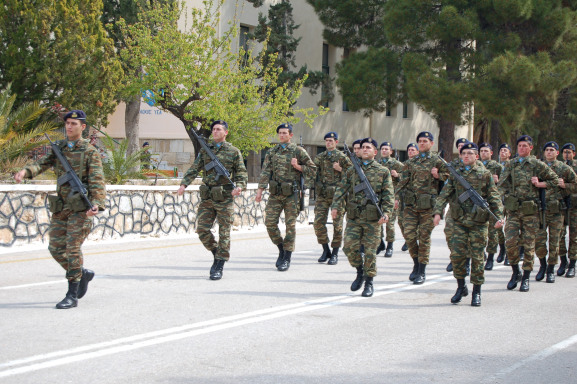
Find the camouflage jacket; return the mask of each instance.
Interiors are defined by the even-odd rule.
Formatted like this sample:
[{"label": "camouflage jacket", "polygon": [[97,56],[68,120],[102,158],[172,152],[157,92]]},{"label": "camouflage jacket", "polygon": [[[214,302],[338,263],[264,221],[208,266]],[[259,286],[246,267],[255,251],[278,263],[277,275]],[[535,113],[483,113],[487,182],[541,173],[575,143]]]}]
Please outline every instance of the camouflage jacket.
[{"label": "camouflage jacket", "polygon": [[494,160],[486,160],[481,162],[485,167],[487,169],[491,172],[492,175],[496,175],[500,177],[504,168],[505,167],[498,162]]},{"label": "camouflage jacket", "polygon": [[[451,218],[460,223],[466,226],[478,225],[487,222],[491,216],[488,212],[481,208],[475,206],[471,200],[469,199],[461,203],[457,198],[467,190],[451,175],[436,201],[433,211],[434,215],[438,214],[442,216],[446,205],[450,202],[450,208]],[[499,218],[503,219],[503,207],[500,195],[492,177],[492,173],[481,164],[477,162],[471,167],[467,167],[462,164],[454,169],[465,178],[476,192],[487,201],[492,212]]]},{"label": "camouflage jacket", "polygon": [[[322,186],[334,186],[341,181],[348,168],[352,166],[350,159],[341,151],[336,150],[332,151],[325,151],[319,154],[315,157],[314,162],[317,168],[315,183],[315,187],[318,188]],[[336,171],[332,166],[336,161],[342,168],[341,172]]]},{"label": "camouflage jacket", "polygon": [[520,162],[521,158],[517,158],[507,161],[499,182],[498,187],[500,191],[505,197],[510,196],[515,197],[521,201],[526,201],[530,200],[539,201],[539,189],[532,184],[531,178],[536,175],[540,181],[546,182],[548,188],[552,188],[558,185],[558,177],[553,170],[544,163],[540,161],[534,156],[529,156]]},{"label": "camouflage jacket", "polygon": [[572,168],[568,165],[558,160],[551,162],[552,163],[546,162],[546,163],[556,174],[560,178],[562,178],[565,182],[566,188],[562,188],[556,185],[552,188],[548,188],[546,192],[546,201],[559,201],[568,196],[577,192],[577,176]]},{"label": "camouflage jacket", "polygon": [[[413,158],[406,161],[403,170],[401,179],[397,186],[396,193],[405,190],[410,191],[416,195],[428,194],[434,196],[438,195],[439,191],[449,176],[449,172],[442,161],[437,155],[430,152],[425,152],[418,155]],[[439,178],[437,179],[432,176],[431,171],[435,166],[439,171]]]},{"label": "camouflage jacket", "polygon": [[[239,188],[245,189],[248,181],[248,176],[240,150],[235,147],[231,144],[227,142],[223,142],[219,147],[212,141],[208,146],[226,169],[231,173],[231,178]],[[204,166],[212,161],[204,149],[202,149],[192,165],[187,171],[180,184],[186,186],[190,185],[200,172],[203,172],[202,182],[206,185],[211,187],[230,184],[226,177],[220,176],[217,182],[216,178],[217,174],[214,168],[206,171]]]},{"label": "camouflage jacket", "polygon": [[[379,204],[382,212],[390,217],[393,211],[394,205],[394,190],[392,181],[389,170],[374,160],[368,161],[367,165],[361,159],[361,167],[379,200]],[[348,196],[348,201],[354,203],[364,205],[368,204],[364,191],[354,193],[354,187],[361,182],[354,167],[350,167],[336,190],[331,208],[334,209],[342,209]]]},{"label": "camouflage jacket", "polygon": [[403,163],[402,163],[394,158],[391,157],[387,158],[381,158],[378,162],[389,170],[389,171],[394,170],[398,173],[398,177],[393,177],[391,173],[391,175],[394,187],[396,187],[398,184],[400,180],[401,173],[403,169]]},{"label": "camouflage jacket", "polygon": [[284,149],[279,143],[269,151],[266,156],[263,164],[263,168],[260,176],[258,188],[265,189],[271,179],[281,183],[286,182],[295,183],[298,187],[301,172],[298,171],[291,165],[291,158],[297,158],[298,164],[302,166],[302,172],[307,180],[314,180],[317,168],[304,148],[300,147],[293,143],[289,143]]},{"label": "camouflage jacket", "polygon": [[[564,163],[571,167],[573,171],[577,174],[577,160],[571,160]],[[576,193],[572,191],[571,194],[573,201],[575,201],[575,204],[577,204],[577,193]]]},{"label": "camouflage jacket", "polygon": [[[79,178],[86,187],[88,194],[88,198],[93,206],[98,206],[99,210],[104,210],[106,201],[106,190],[101,157],[97,149],[93,146],[85,139],[78,139],[72,149],[67,146],[68,140],[61,140],[56,142],[62,153],[76,173]],[[65,172],[63,167],[57,157],[50,148],[49,153],[34,164],[25,168],[27,177],[32,179],[52,166],[57,177],[62,176]],[[71,190],[69,183],[57,187],[57,194],[66,202]]]}]

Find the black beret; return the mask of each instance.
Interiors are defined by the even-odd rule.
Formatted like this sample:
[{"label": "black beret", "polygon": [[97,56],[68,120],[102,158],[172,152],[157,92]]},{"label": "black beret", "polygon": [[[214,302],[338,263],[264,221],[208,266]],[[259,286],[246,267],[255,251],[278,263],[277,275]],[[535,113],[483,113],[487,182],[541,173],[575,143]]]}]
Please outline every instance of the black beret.
[{"label": "black beret", "polygon": [[359,144],[360,146],[363,139],[359,139],[355,140],[352,144],[353,148],[355,146],[353,145]]},{"label": "black beret", "polygon": [[432,141],[434,141],[434,137],[432,133],[427,131],[422,131],[424,132],[420,132],[417,137],[417,142],[419,139],[419,138],[423,137]]},{"label": "black beret", "polygon": [[86,120],[86,115],[84,111],[80,110],[71,110],[64,116],[63,120],[65,121],[69,118],[81,120]]},{"label": "black beret", "polygon": [[210,126],[211,130],[215,125],[223,125],[228,131],[228,125],[225,121],[221,120],[216,120],[212,122]]},{"label": "black beret", "polygon": [[527,142],[532,145],[533,143],[532,138],[528,135],[523,135],[519,137],[516,142],[518,144],[523,141]]},{"label": "black beret", "polygon": [[280,124],[276,129],[277,134],[278,133],[280,129],[288,129],[292,134],[293,129],[292,125],[289,123],[282,123],[284,124]]},{"label": "black beret", "polygon": [[484,142],[480,144],[479,144],[478,148],[480,149],[484,147],[486,147],[490,149],[492,152],[493,148],[492,145],[490,143]]},{"label": "black beret", "polygon": [[338,140],[338,134],[335,132],[327,132],[329,133],[325,134],[324,139],[331,138],[336,139],[334,140]]},{"label": "black beret", "polygon": [[361,143],[361,147],[364,143],[369,143],[373,145],[375,148],[376,149],[378,148],[378,144],[377,141],[369,137],[362,139]]},{"label": "black beret", "polygon": [[144,142],[142,146],[144,147],[145,146],[149,146],[149,142]]},{"label": "black beret", "polygon": [[543,148],[543,151],[545,151],[545,149],[549,147],[553,148],[558,151],[559,151],[559,146],[556,142],[552,141],[550,141],[546,143]]},{"label": "black beret", "polygon": [[499,151],[504,148],[508,150],[510,151],[508,152],[512,152],[511,149],[511,147],[506,143],[504,143],[500,145],[499,150]]},{"label": "black beret", "polygon": [[575,152],[575,145],[571,143],[567,143],[563,145],[562,150],[569,149]]},{"label": "black beret", "polygon": [[407,152],[409,148],[412,147],[416,148],[418,151],[418,145],[415,143],[409,143],[407,147]]},{"label": "black beret", "polygon": [[389,142],[385,141],[381,143],[379,148],[382,148],[383,146],[387,146],[391,148],[392,150],[392,144]]},{"label": "black beret", "polygon": [[478,150],[478,146],[474,143],[470,142],[466,142],[461,148],[459,152],[459,153],[463,153],[461,152],[466,149],[476,150],[476,151]]},{"label": "black beret", "polygon": [[464,138],[461,138],[457,139],[457,140],[455,144],[457,149],[458,149],[459,144],[464,144],[468,142],[468,140]]}]

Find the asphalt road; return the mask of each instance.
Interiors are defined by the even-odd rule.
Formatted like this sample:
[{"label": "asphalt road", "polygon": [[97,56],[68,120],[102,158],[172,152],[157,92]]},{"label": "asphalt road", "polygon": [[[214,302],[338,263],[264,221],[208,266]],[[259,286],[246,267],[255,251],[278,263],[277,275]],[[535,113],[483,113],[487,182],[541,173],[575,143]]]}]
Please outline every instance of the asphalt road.
[{"label": "asphalt road", "polygon": [[407,279],[413,263],[407,253],[400,251],[402,240],[397,240],[393,257],[387,260],[380,254],[373,298],[364,298],[348,289],[356,273],[342,254],[337,266],[316,263],[320,251],[311,226],[297,229],[297,246],[289,272],[278,272],[274,266],[277,251],[263,230],[234,233],[231,261],[226,264],[222,281],[208,280],[211,257],[196,237],[85,244],[85,266],[94,269],[97,274],[77,309],[57,310],[53,306],[62,299],[67,289],[62,270],[45,249],[0,254],[0,383],[545,383],[576,383],[577,341],[576,279],[558,278],[555,284],[531,281],[530,292],[506,291],[511,269],[498,264],[494,270],[487,273],[480,308],[470,307],[470,295],[459,305],[449,304],[457,285],[452,275],[444,271],[449,257],[441,227],[434,230],[431,262],[424,286],[413,286]]}]

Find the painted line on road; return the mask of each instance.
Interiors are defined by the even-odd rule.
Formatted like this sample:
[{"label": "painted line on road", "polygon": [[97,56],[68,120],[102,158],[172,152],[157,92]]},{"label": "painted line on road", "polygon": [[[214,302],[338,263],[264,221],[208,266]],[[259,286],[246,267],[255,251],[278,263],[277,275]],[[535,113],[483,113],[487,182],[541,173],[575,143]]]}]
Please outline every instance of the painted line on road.
[{"label": "painted line on road", "polygon": [[[0,372],[0,378],[22,374],[124,352],[175,341],[232,328],[248,325],[292,315],[370,299],[351,293],[351,294],[321,298],[313,300],[254,311],[186,325],[132,336],[55,352],[48,353],[10,361],[0,364],[0,369],[9,368]],[[454,279],[452,275],[441,274],[430,276],[423,285],[415,285],[410,282],[397,283],[376,288],[373,298],[432,285]]]}]

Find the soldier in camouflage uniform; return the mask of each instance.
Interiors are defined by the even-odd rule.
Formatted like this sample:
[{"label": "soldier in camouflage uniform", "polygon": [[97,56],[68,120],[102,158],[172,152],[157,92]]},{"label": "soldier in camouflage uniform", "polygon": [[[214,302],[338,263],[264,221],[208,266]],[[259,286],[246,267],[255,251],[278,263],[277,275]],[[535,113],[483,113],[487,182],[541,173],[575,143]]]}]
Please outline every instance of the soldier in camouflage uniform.
[{"label": "soldier in camouflage uniform", "polygon": [[[559,145],[555,142],[551,141],[546,143],[543,149],[545,162],[556,174],[559,178],[559,185],[546,189],[546,203],[545,222],[543,226],[537,233],[535,242],[536,246],[535,251],[540,263],[540,267],[536,277],[536,281],[541,281],[546,276],[546,283],[555,283],[555,277],[554,268],[558,261],[558,257],[560,237],[567,211],[566,202],[563,198],[577,191],[577,176],[570,166],[562,162],[557,160],[559,153]],[[547,250],[547,227],[548,229],[548,248]],[[546,260],[547,252],[549,256]]]},{"label": "soldier in camouflage uniform", "polygon": [[[268,152],[265,158],[259,181],[256,202],[261,202],[263,192],[269,185],[270,195],[265,210],[265,225],[272,241],[279,249],[279,255],[277,259],[276,266],[279,271],[285,271],[289,269],[296,236],[296,222],[299,212],[299,194],[300,188],[299,181],[302,173],[306,179],[313,180],[316,173],[316,166],[309,156],[305,149],[290,142],[293,136],[293,130],[292,125],[286,123],[278,126],[276,130],[278,135],[279,143]],[[285,216],[286,234],[283,240],[278,226],[281,214],[284,210]]]},{"label": "soldier in camouflage uniform", "polygon": [[[540,224],[539,188],[552,188],[558,185],[558,178],[554,171],[545,164],[530,154],[533,148],[531,136],[523,135],[517,139],[517,150],[519,157],[507,162],[498,185],[501,192],[504,196],[504,202],[507,218],[505,229],[506,247],[513,273],[506,289],[512,290],[517,287],[517,283],[521,280],[520,291],[525,292],[529,291],[529,280],[533,265],[533,256],[535,244],[535,238]],[[517,252],[521,236],[525,247],[525,257],[523,263],[523,275],[521,276],[519,265],[520,258]]]},{"label": "soldier in camouflage uniform", "polygon": [[[351,286],[351,291],[356,291],[361,288],[364,279],[366,285],[361,295],[368,297],[373,296],[373,278],[377,275],[376,260],[375,252],[380,240],[380,226],[388,221],[394,207],[394,190],[389,170],[374,160],[377,153],[377,142],[371,138],[364,138],[361,144],[362,158],[360,166],[376,195],[383,217],[379,213],[377,208],[366,196],[364,191],[354,192],[354,188],[360,183],[360,178],[355,169],[350,167],[336,190],[332,205],[332,215],[333,219],[337,217],[339,211],[346,203],[347,219],[344,242],[344,251],[351,266],[357,269],[357,276]],[[364,244],[364,261],[359,249],[361,244]]]},{"label": "soldier in camouflage uniform", "polygon": [[[92,229],[92,217],[105,209],[106,195],[104,178],[101,158],[97,149],[90,144],[88,140],[82,139],[82,132],[86,127],[86,114],[80,110],[72,110],[64,116],[67,140],[55,142],[87,190],[87,196],[94,208],[90,209],[81,198],[80,194],[72,194],[69,182],[57,186],[57,196],[49,196],[49,208],[52,213],[49,230],[49,250],[53,258],[64,268],[68,282],[68,290],[64,299],[55,306],[59,309],[67,309],[77,306],[78,299],[83,297],[87,291],[88,283],[94,278],[94,271],[83,268],[83,257],[81,246]],[[62,165],[54,153],[51,151],[34,165],[27,167],[15,174],[15,182],[20,182],[25,178],[33,178],[52,167],[57,177],[63,176],[65,171]]]},{"label": "soldier in camouflage uniform", "polygon": [[[212,160],[203,148],[192,165],[187,171],[182,181],[177,193],[182,196],[186,187],[191,184],[201,171],[203,172],[202,184],[199,189],[201,200],[198,209],[197,233],[205,248],[213,253],[213,263],[211,267],[209,276],[211,280],[220,280],[223,275],[224,263],[230,259],[230,234],[234,211],[234,196],[240,195],[241,191],[246,188],[248,177],[241,151],[226,141],[228,133],[228,125],[225,121],[217,120],[211,124],[213,142],[207,145],[225,168],[231,173],[231,179],[237,184],[235,189],[226,177],[219,176],[213,167],[208,172],[205,168]],[[216,220],[219,226],[219,239],[218,244],[211,230]]]},{"label": "soldier in camouflage uniform", "polygon": [[[512,154],[512,148],[506,143],[502,143],[499,148],[499,163],[504,167],[507,161],[511,158]],[[496,261],[499,263],[504,262],[504,265],[509,266],[509,261],[506,254],[506,246],[504,249],[500,249],[500,251]],[[504,231],[502,227],[498,233],[498,240],[499,244],[505,244],[505,240]]]},{"label": "soldier in camouflage uniform", "polygon": [[[458,199],[466,190],[452,174],[437,200],[433,211],[434,217],[434,224],[438,225],[447,203],[451,203],[449,210],[453,219],[452,235],[449,239],[452,251],[451,256],[453,264],[453,275],[457,279],[458,287],[456,293],[451,299],[452,304],[459,303],[463,296],[468,296],[468,289],[465,283],[466,271],[466,264],[469,257],[472,261],[470,281],[473,285],[473,290],[471,306],[481,306],[481,286],[484,282],[484,250],[487,243],[488,226],[490,215],[488,211],[473,204],[470,198],[462,203]],[[465,143],[460,150],[462,163],[455,169],[489,205],[491,210],[500,220],[495,223],[494,227],[502,227],[503,209],[500,196],[491,173],[484,167],[476,162],[477,152],[477,145],[473,143]]]},{"label": "soldier in camouflage uniform", "polygon": [[[505,248],[504,239],[504,235],[502,230],[502,226],[498,228],[494,227],[495,220],[491,217],[488,233],[487,254],[487,258],[485,266],[485,270],[492,270],[494,265],[494,255],[497,251],[497,244],[500,248],[500,253],[504,253]],[[493,152],[492,144],[487,143],[481,143],[479,146],[479,153],[480,159],[485,168],[491,172],[494,181],[496,185],[504,167],[499,162],[492,160]],[[502,235],[502,242],[498,242],[501,240]]]},{"label": "soldier in camouflage uniform", "polygon": [[317,168],[315,187],[316,192],[314,228],[318,242],[323,248],[323,253],[317,262],[322,263],[328,261],[328,265],[335,265],[338,261],[338,252],[342,242],[344,207],[338,212],[337,218],[333,220],[333,239],[331,244],[332,252],[329,247],[329,241],[326,224],[329,212],[337,185],[346,171],[351,165],[351,161],[343,152],[336,149],[338,141],[338,134],[335,132],[329,132],[324,137],[326,150],[315,157],[314,162]]},{"label": "soldier in camouflage uniform", "polygon": [[[378,162],[387,168],[391,174],[393,185],[395,189],[399,181],[403,166],[401,162],[392,157],[393,148],[390,142],[384,141],[380,146],[381,158]],[[393,244],[395,240],[395,224],[398,213],[398,203],[394,208],[393,212],[386,225],[386,238],[387,244],[385,249],[384,239],[385,235],[383,232],[380,244],[376,252],[377,256],[381,251],[385,250],[385,257],[392,257],[393,253]]]},{"label": "soldier in camouflage uniform", "polygon": [[[396,200],[395,204],[398,208],[398,223],[401,230],[402,235],[405,240],[404,225],[404,211],[405,207],[404,200],[404,192],[400,192],[398,196],[398,200]],[[406,162],[419,154],[418,147],[416,143],[409,143],[407,147],[407,151],[408,159],[403,163],[403,167]],[[403,252],[408,250],[408,247],[405,241],[401,249]],[[402,175],[402,171],[399,178],[400,182]]]},{"label": "soldier in camouflage uniform", "polygon": [[448,173],[441,159],[430,151],[434,143],[432,133],[424,131],[418,134],[417,141],[419,148],[419,155],[405,163],[404,169],[396,193],[398,194],[404,191],[405,208],[404,213],[404,219],[405,237],[414,266],[409,278],[415,284],[424,284],[426,277],[426,266],[429,262],[429,257],[431,242],[431,233],[434,227],[432,212],[440,187],[448,177]]},{"label": "soldier in camouflage uniform", "polygon": [[[569,195],[564,195],[564,200],[569,207],[567,211],[566,222],[563,228],[560,241],[560,247],[559,251],[561,262],[556,275],[561,276],[565,275],[565,277],[570,278],[575,277],[575,266],[577,259],[577,194],[574,193]],[[571,167],[577,174],[577,161],[574,159],[575,155],[575,145],[571,143],[566,143],[562,148],[563,158],[566,164]],[[567,251],[566,238],[566,226],[569,226],[569,248]],[[567,255],[570,260],[568,265]]]}]

